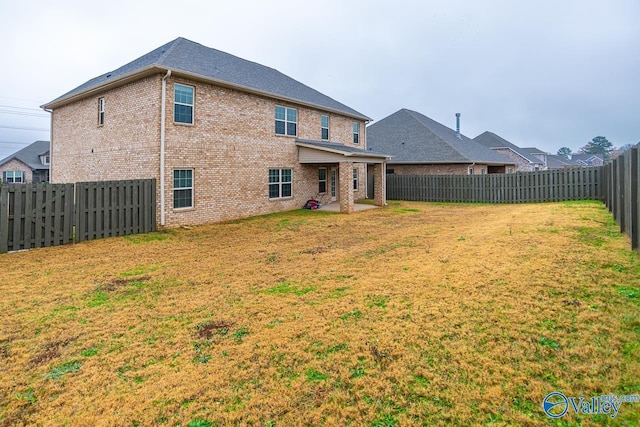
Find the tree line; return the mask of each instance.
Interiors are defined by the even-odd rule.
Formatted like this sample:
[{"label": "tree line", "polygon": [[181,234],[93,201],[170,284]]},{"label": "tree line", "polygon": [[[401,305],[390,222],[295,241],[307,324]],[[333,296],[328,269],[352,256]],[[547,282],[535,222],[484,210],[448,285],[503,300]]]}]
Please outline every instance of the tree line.
[{"label": "tree line", "polygon": [[[614,148],[613,144],[604,136],[596,136],[584,146],[580,148],[576,154],[602,154],[605,161],[610,159]],[[573,153],[569,147],[562,147],[557,151],[557,155],[565,158],[570,159]],[[634,146],[634,144],[626,144],[616,149],[621,152],[626,151]]]}]

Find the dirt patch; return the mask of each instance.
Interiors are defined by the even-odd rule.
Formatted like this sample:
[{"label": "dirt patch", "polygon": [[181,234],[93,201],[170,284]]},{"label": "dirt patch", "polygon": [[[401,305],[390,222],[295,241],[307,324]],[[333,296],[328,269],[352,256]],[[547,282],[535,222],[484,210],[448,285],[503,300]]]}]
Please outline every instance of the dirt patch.
[{"label": "dirt patch", "polygon": [[120,278],[116,278],[112,280],[108,283],[101,285],[96,289],[99,291],[104,291],[111,292],[116,290],[124,286],[130,285],[132,283],[141,283],[148,282],[152,278],[149,276],[144,276],[134,277]]}]

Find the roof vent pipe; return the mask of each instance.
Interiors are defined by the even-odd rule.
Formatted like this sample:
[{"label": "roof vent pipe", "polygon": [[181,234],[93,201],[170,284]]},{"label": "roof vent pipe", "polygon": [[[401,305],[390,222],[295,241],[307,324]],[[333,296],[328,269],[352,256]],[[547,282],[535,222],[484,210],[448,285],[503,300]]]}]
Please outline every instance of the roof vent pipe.
[{"label": "roof vent pipe", "polygon": [[461,113],[456,113],[456,137],[461,140],[462,140],[460,132],[460,119]]}]

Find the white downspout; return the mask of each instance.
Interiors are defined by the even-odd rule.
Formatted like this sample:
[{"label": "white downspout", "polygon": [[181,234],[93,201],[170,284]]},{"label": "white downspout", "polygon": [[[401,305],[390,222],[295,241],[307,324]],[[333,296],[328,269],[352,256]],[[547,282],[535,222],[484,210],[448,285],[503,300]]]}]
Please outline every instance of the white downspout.
[{"label": "white downspout", "polygon": [[165,152],[165,130],[166,114],[165,110],[166,92],[166,79],[171,76],[171,70],[167,70],[166,74],[162,79],[161,108],[161,118],[160,141],[160,203],[161,207],[160,216],[160,225],[165,226]]},{"label": "white downspout", "polygon": [[53,110],[51,109],[43,108],[44,111],[49,113],[50,115],[50,135],[49,140],[50,138],[49,145],[49,172],[48,183],[53,183],[52,176],[53,167],[52,169],[52,163],[53,155],[52,157],[53,139]]}]

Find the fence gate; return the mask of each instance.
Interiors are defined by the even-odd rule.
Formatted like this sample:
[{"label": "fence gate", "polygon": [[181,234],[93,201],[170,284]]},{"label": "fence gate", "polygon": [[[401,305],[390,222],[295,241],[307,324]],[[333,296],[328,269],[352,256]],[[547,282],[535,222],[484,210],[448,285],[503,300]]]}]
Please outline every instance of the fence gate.
[{"label": "fence gate", "polygon": [[71,243],[73,236],[73,211],[74,189],[73,184],[11,184],[0,186],[0,253],[40,247],[53,246]]}]

